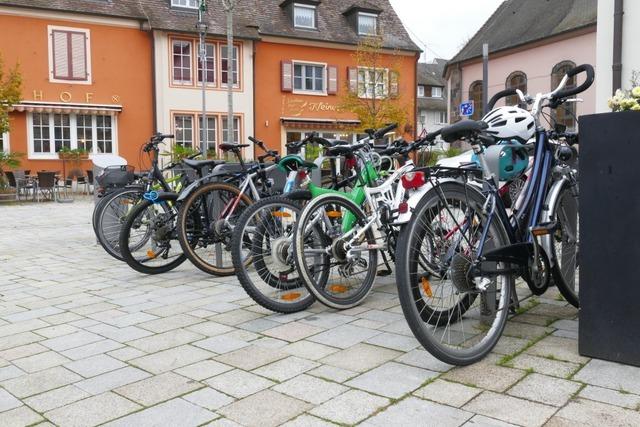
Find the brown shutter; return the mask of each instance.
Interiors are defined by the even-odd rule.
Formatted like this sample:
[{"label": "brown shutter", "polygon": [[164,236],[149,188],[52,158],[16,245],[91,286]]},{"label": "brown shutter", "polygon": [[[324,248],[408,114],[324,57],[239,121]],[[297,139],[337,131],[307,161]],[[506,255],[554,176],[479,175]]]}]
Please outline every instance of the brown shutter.
[{"label": "brown shutter", "polygon": [[358,91],[358,69],[355,67],[349,67],[348,70],[348,74],[349,88],[350,92],[357,93]]},{"label": "brown shutter", "polygon": [[60,31],[52,31],[52,39],[53,75],[54,78],[69,78],[71,74],[70,71],[68,44],[68,33]]},{"label": "brown shutter", "polygon": [[71,77],[78,79],[87,80],[87,73],[86,36],[82,33],[70,33],[71,43],[71,60],[72,70]]},{"label": "brown shutter", "polygon": [[292,61],[281,61],[281,90],[284,92],[293,92],[293,65]]},{"label": "brown shutter", "polygon": [[338,90],[338,70],[336,66],[329,65],[327,68],[327,92],[329,95],[333,95],[337,94]]},{"label": "brown shutter", "polygon": [[389,96],[393,98],[397,98],[399,95],[399,77],[398,72],[394,71],[390,71],[389,74]]}]

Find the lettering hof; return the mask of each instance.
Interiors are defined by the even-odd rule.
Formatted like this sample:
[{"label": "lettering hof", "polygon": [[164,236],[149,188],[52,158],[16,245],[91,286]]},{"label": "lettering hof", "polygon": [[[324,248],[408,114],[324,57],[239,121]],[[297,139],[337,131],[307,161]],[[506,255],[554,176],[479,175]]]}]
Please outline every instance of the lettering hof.
[{"label": "lettering hof", "polygon": [[[59,93],[58,98],[61,102],[66,103],[74,102],[74,95],[70,92],[64,91]],[[33,90],[33,101],[43,101],[45,97],[45,94],[43,90]],[[86,92],[82,96],[78,96],[79,99],[87,103],[92,103],[94,96],[94,92]],[[115,94],[110,97],[112,103],[117,104],[121,102],[120,96]]]},{"label": "lettering hof", "polygon": [[285,100],[284,105],[285,114],[295,117],[299,117],[306,113],[328,112],[331,113],[341,113],[343,110],[337,105],[322,101],[312,102],[300,99],[293,99],[289,98]]}]

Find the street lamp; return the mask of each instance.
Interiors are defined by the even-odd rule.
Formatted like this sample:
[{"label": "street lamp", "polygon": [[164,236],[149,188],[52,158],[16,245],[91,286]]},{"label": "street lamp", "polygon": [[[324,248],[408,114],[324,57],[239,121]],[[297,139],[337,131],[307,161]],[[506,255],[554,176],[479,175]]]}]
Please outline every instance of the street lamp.
[{"label": "street lamp", "polygon": [[208,133],[207,126],[208,124],[206,112],[206,91],[207,59],[206,38],[208,27],[204,19],[204,13],[207,9],[206,4],[206,0],[200,0],[200,3],[198,11],[198,21],[195,25],[200,37],[199,58],[201,64],[202,72],[201,76],[202,103],[201,136],[200,147],[203,157],[207,158],[208,138]]}]

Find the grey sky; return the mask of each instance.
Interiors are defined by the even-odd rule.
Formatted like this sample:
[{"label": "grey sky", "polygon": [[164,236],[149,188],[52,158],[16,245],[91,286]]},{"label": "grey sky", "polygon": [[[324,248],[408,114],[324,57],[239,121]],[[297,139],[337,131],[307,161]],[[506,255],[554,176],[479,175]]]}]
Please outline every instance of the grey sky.
[{"label": "grey sky", "polygon": [[414,40],[424,50],[428,60],[432,59],[437,56],[449,59],[456,54],[468,39],[472,37],[475,33],[504,0],[390,0],[405,26]]}]

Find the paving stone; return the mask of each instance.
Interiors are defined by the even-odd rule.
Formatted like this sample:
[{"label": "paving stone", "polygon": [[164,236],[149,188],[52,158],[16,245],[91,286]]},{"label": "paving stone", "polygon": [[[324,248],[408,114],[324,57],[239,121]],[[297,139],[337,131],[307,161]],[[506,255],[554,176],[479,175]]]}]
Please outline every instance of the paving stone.
[{"label": "paving stone", "polygon": [[237,398],[243,398],[274,385],[275,383],[267,379],[254,374],[236,369],[211,378],[205,381],[206,384],[219,391]]},{"label": "paving stone", "polygon": [[376,310],[374,309],[358,314],[357,317],[374,321],[381,322],[385,324],[389,324],[406,320],[402,314],[393,313],[386,311]]},{"label": "paving stone", "polygon": [[277,426],[295,417],[303,412],[311,406],[301,401],[270,390],[265,390],[238,401],[219,410],[218,412],[228,418],[245,426],[252,427],[266,427]]},{"label": "paving stone", "polygon": [[0,425],[4,427],[14,427],[32,425],[44,419],[43,417],[35,412],[31,409],[25,406],[21,406],[2,413],[0,413]]},{"label": "paving stone", "polygon": [[530,426],[541,426],[556,412],[557,408],[550,406],[496,393],[485,391],[462,408],[468,411],[473,412],[515,424]]},{"label": "paving stone", "polygon": [[0,358],[4,359],[9,361],[26,357],[34,355],[40,353],[45,352],[50,350],[46,347],[45,347],[38,343],[32,343],[34,344],[29,344],[12,348],[6,350],[0,351]]},{"label": "paving stone", "polygon": [[74,385],[93,395],[97,395],[121,386],[145,379],[151,374],[130,366],[126,366],[126,367],[99,375],[79,382]]},{"label": "paving stone", "polygon": [[239,424],[229,419],[225,418],[219,418],[205,425],[208,427],[244,427]]},{"label": "paving stone", "polygon": [[518,426],[488,417],[481,415],[475,415],[468,421],[462,427],[518,427]]},{"label": "paving stone", "polygon": [[161,318],[138,324],[139,327],[156,333],[160,333],[175,329],[181,328],[202,322],[202,320],[196,317],[190,316],[183,314],[177,314],[177,315]]},{"label": "paving stone", "polygon": [[386,325],[385,323],[366,319],[359,319],[355,321],[350,323],[351,325],[370,329],[380,329]]},{"label": "paving stone", "polygon": [[601,360],[593,359],[588,363],[574,376],[574,380],[615,390],[623,390],[637,394],[640,394],[640,368],[620,364]]},{"label": "paving stone", "polygon": [[567,361],[577,363],[585,363],[589,361],[589,359],[578,354],[578,345],[576,340],[552,336],[548,336],[537,343],[526,351],[527,353],[544,357],[548,357],[550,356],[558,360]]},{"label": "paving stone", "polygon": [[579,364],[548,359],[543,357],[535,356],[524,353],[511,360],[508,365],[517,368],[527,370],[532,369],[537,373],[563,378],[565,378],[577,371],[580,366]]},{"label": "paving stone", "polygon": [[153,353],[193,342],[204,338],[203,335],[183,329],[175,329],[170,331],[127,342],[128,345],[147,353]]},{"label": "paving stone", "polygon": [[539,315],[558,318],[569,318],[574,317],[578,314],[578,310],[574,307],[566,304],[567,303],[561,303],[560,305],[552,304],[540,304],[528,311],[529,313]]},{"label": "paving stone", "polygon": [[28,310],[2,317],[3,319],[11,323],[15,323],[27,320],[38,319],[38,318],[50,315],[62,313],[64,311],[55,307],[44,307],[44,308],[33,310]]},{"label": "paving stone", "polygon": [[69,359],[53,351],[48,351],[43,353],[39,353],[25,358],[14,360],[12,363],[23,371],[31,373],[58,366],[70,361]]},{"label": "paving stone", "polygon": [[531,324],[509,321],[506,325],[503,334],[504,336],[508,336],[530,340],[537,339],[553,332],[554,330],[553,328],[531,325]]},{"label": "paving stone", "polygon": [[461,407],[483,391],[482,389],[471,387],[457,383],[436,379],[436,380],[417,390],[413,393],[415,396],[452,406]]},{"label": "paving stone", "polygon": [[299,341],[300,340],[319,333],[325,330],[325,329],[319,327],[298,322],[292,322],[267,330],[263,331],[263,334],[279,339],[291,342]]},{"label": "paving stone", "polygon": [[2,326],[0,326],[0,337],[4,337],[34,330],[49,326],[49,324],[39,319],[34,318],[29,320],[17,322],[13,322]]},{"label": "paving stone", "polygon": [[61,354],[70,359],[75,360],[85,359],[86,358],[104,353],[117,349],[122,348],[124,344],[108,339],[103,340],[67,350],[62,352]]},{"label": "paving stone", "polygon": [[337,425],[318,418],[307,414],[303,414],[296,418],[283,424],[282,423],[282,427],[333,427]]},{"label": "paving stone", "polygon": [[77,381],[82,378],[73,372],[62,367],[58,366],[34,373],[15,378],[2,382],[3,387],[16,397],[21,398],[37,394],[63,386]]},{"label": "paving stone", "polygon": [[362,426],[375,426],[386,427],[392,425],[411,425],[416,424],[417,420],[433,420],[434,425],[445,427],[449,426],[454,427],[459,426],[467,420],[471,418],[473,414],[465,411],[447,406],[421,400],[414,397],[409,397],[396,404],[391,406],[380,413],[365,421]]},{"label": "paving stone", "polygon": [[304,318],[300,320],[300,324],[301,323],[318,327],[322,329],[331,329],[356,320],[356,318],[352,316],[346,315],[343,313],[328,312],[324,312],[309,316]]},{"label": "paving stone", "polygon": [[150,406],[155,404],[187,393],[204,387],[199,383],[171,372],[169,372],[155,376],[130,384],[118,388],[113,391],[144,406]]},{"label": "paving stone", "polygon": [[314,368],[320,365],[316,362],[292,356],[286,358],[262,367],[254,370],[253,372],[262,376],[281,382]]},{"label": "paving stone", "polygon": [[589,400],[581,399],[576,399],[560,410],[557,413],[547,424],[549,427],[570,426],[577,426],[575,425],[596,427],[607,426],[626,426],[630,427],[640,425],[640,413],[626,409]]},{"label": "paving stone", "polygon": [[306,374],[313,375],[317,377],[327,379],[336,382],[342,383],[358,375],[359,373],[336,367],[328,365],[322,365],[317,368],[306,372]]},{"label": "paving stone", "polygon": [[46,338],[53,338],[73,333],[78,331],[78,328],[70,325],[63,324],[61,325],[57,325],[35,330],[36,333]]},{"label": "paving stone", "polygon": [[127,366],[122,362],[109,356],[102,354],[99,355],[93,356],[85,359],[79,360],[65,364],[65,367],[87,378],[95,376]]},{"label": "paving stone", "polygon": [[395,334],[384,332],[365,341],[367,343],[379,346],[406,352],[414,349],[420,346],[419,342],[414,337],[410,337],[403,335]]},{"label": "paving stone", "polygon": [[260,314],[246,310],[242,309],[235,310],[229,311],[211,317],[210,320],[216,322],[227,325],[233,326],[249,321],[262,317]]},{"label": "paving stone", "polygon": [[59,388],[25,399],[25,403],[37,411],[41,413],[55,409],[86,398],[92,395],[74,385],[69,385]]},{"label": "paving stone", "polygon": [[11,409],[16,408],[22,405],[22,402],[5,390],[0,389],[0,413]]},{"label": "paving stone", "polygon": [[254,332],[261,332],[275,327],[281,325],[279,323],[262,318],[258,318],[238,325],[239,328],[245,329]]},{"label": "paving stone", "polygon": [[204,360],[175,370],[176,373],[185,376],[194,380],[199,381],[215,376],[233,369],[232,367],[213,360]]},{"label": "paving stone", "polygon": [[379,331],[359,327],[346,324],[330,330],[321,333],[308,338],[311,341],[339,348],[345,349],[368,339],[380,333]]},{"label": "paving stone", "polygon": [[55,424],[63,426],[76,427],[92,426],[103,423],[125,415],[136,410],[140,409],[140,406],[124,398],[113,393],[105,393],[100,395],[91,397],[45,413],[46,417]]},{"label": "paving stone", "polygon": [[141,427],[170,426],[183,427],[198,426],[208,421],[215,419],[217,415],[199,406],[181,399],[173,399],[169,401],[119,419],[104,425],[110,427],[128,427],[132,426]]},{"label": "paving stone", "polygon": [[272,349],[281,349],[289,344],[287,341],[285,341],[269,337],[262,337],[250,342],[252,346],[253,345],[260,347]]},{"label": "paving stone", "polygon": [[282,351],[288,354],[310,360],[317,360],[337,352],[338,349],[324,345],[304,340],[295,342],[282,347]]},{"label": "paving stone", "polygon": [[11,365],[0,368],[0,382],[1,382],[5,380],[15,378],[21,376],[25,374],[25,372],[15,366]]},{"label": "paving stone", "polygon": [[101,335],[112,340],[123,343],[152,335],[154,333],[136,326],[129,326],[121,328],[103,323],[99,323],[99,324],[88,327],[87,330]]},{"label": "paving stone", "polygon": [[518,370],[495,365],[496,360],[488,356],[485,360],[469,366],[456,368],[445,373],[442,378],[445,379],[493,391],[502,392],[517,382],[527,374],[525,372]]},{"label": "paving stone", "polygon": [[108,355],[124,362],[140,357],[144,356],[146,353],[137,349],[130,347],[126,346],[110,352],[109,351]]},{"label": "paving stone", "polygon": [[99,335],[85,331],[79,331],[74,333],[42,341],[41,344],[53,350],[60,352],[72,348],[77,347],[105,339]]},{"label": "paving stone", "polygon": [[437,373],[419,368],[403,365],[393,362],[389,362],[348,381],[346,385],[362,389],[380,395],[396,399],[418,388],[426,381],[437,376]]},{"label": "paving stone", "polygon": [[579,394],[579,397],[626,408],[635,410],[640,407],[640,396],[626,392],[624,393],[617,391],[599,387],[588,385],[583,388]]},{"label": "paving stone", "polygon": [[348,390],[348,388],[344,386],[318,378],[311,376],[302,374],[278,385],[272,388],[278,392],[283,393],[301,400],[318,405]]},{"label": "paving stone", "polygon": [[221,354],[227,353],[250,345],[248,342],[229,336],[225,335],[219,335],[199,341],[193,343],[193,345],[216,353]]},{"label": "paving stone", "polygon": [[189,345],[182,346],[173,348],[155,353],[135,359],[129,361],[130,364],[152,373],[157,374],[165,372],[201,361],[209,358],[213,355],[211,353],[202,349]]},{"label": "paving stone", "polygon": [[252,345],[250,346],[241,348],[241,349],[218,356],[215,360],[247,371],[255,369],[259,367],[279,360],[287,356],[286,354],[277,350]]},{"label": "paving stone", "polygon": [[554,406],[564,406],[573,395],[576,392],[580,389],[581,385],[578,383],[570,381],[537,374],[530,374],[506,392],[510,395]]},{"label": "paving stone", "polygon": [[365,419],[382,408],[389,404],[389,400],[385,398],[377,396],[358,390],[351,390],[328,401],[321,405],[314,408],[309,411],[312,415],[338,423],[343,424],[355,424]]},{"label": "paving stone", "polygon": [[190,402],[207,409],[213,411],[229,404],[233,402],[235,399],[214,389],[207,387],[183,396],[184,399]]},{"label": "paving stone", "polygon": [[357,344],[352,347],[339,351],[320,360],[322,363],[332,365],[347,370],[359,372],[365,372],[397,357],[402,353],[394,350],[378,347],[362,343],[364,344]]},{"label": "paving stone", "polygon": [[492,351],[499,354],[506,355],[511,355],[516,353],[522,350],[529,344],[529,340],[525,339],[506,336],[502,336]]},{"label": "paving stone", "polygon": [[24,332],[13,335],[7,336],[0,338],[0,350],[5,350],[30,344],[43,341],[43,337],[32,332]]}]

